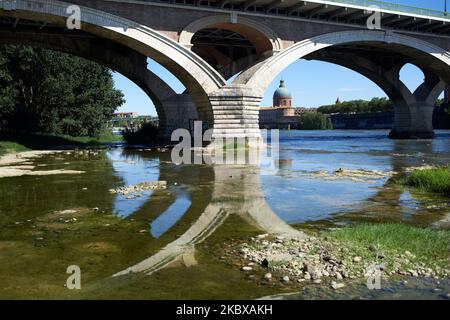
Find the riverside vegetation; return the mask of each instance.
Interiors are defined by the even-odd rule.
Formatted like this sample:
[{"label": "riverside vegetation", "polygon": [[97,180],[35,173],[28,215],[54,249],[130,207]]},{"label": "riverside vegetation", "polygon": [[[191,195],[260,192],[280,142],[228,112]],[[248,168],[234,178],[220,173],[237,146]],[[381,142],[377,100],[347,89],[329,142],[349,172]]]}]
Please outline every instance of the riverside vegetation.
[{"label": "riverside vegetation", "polygon": [[[449,258],[450,246],[450,230],[436,230],[392,223],[370,224],[361,224],[321,232],[299,239],[267,234],[251,237],[249,241],[237,241],[226,247],[224,254],[233,256],[235,266],[247,273],[252,273],[251,277],[259,281],[268,282],[278,281],[290,286],[297,286],[304,282],[320,283],[326,282],[335,290],[345,287],[345,281],[373,277],[378,271],[382,278],[401,276],[423,277],[435,279],[450,278]],[[450,166],[426,168],[415,168],[408,175],[397,178],[401,185],[415,188],[422,191],[450,196]],[[450,300],[450,292],[443,297]]]},{"label": "riverside vegetation", "polygon": [[226,249],[224,254],[235,256],[234,264],[244,272],[253,273],[256,280],[271,282],[276,281],[295,286],[305,282],[319,283],[326,282],[334,289],[345,287],[345,281],[373,276],[378,271],[383,279],[400,275],[418,277],[428,277],[437,279],[450,277],[450,270],[448,266],[448,253],[450,249],[450,231],[425,229],[413,227],[402,224],[361,224],[355,226],[329,231],[325,231],[303,239],[287,238],[280,236],[265,234],[251,237],[249,241],[237,242]]},{"label": "riverside vegetation", "polygon": [[106,131],[107,122],[111,119],[115,110],[125,102],[121,91],[115,89],[111,71],[99,64],[66,54],[43,49],[37,49],[27,46],[1,45],[0,50],[0,153],[24,151],[32,149],[48,149],[64,145],[79,146],[96,145],[117,140],[112,134]]},{"label": "riverside vegetation", "polygon": [[443,167],[420,169],[414,170],[410,175],[406,177],[401,180],[404,185],[416,188],[423,191],[437,193],[442,194],[446,196],[450,196],[450,166],[448,165]]}]

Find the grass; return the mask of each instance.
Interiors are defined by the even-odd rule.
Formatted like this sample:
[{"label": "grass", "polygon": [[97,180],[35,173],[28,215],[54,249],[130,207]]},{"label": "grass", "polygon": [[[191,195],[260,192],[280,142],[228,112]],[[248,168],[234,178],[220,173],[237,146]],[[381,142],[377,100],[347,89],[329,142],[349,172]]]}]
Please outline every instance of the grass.
[{"label": "grass", "polygon": [[443,167],[430,169],[418,170],[413,171],[409,176],[402,180],[402,184],[419,189],[423,191],[437,193],[446,195],[450,197],[450,166],[445,166]]},{"label": "grass", "polygon": [[44,135],[38,134],[16,135],[8,133],[0,133],[0,156],[7,153],[22,152],[20,151],[34,150],[53,149],[58,147],[67,146],[85,147],[92,146],[99,146],[114,142],[117,142],[122,140],[121,136],[115,136],[112,132],[106,131],[96,137],[74,137],[66,135]]},{"label": "grass", "polygon": [[436,262],[440,260],[448,264],[450,245],[450,231],[446,230],[436,230],[413,227],[403,224],[363,224],[336,230],[328,234],[330,237],[354,247],[364,248],[363,252],[370,253],[367,249],[369,245],[375,245],[379,250],[387,252],[398,252],[403,253],[408,251],[417,256],[417,258]]}]

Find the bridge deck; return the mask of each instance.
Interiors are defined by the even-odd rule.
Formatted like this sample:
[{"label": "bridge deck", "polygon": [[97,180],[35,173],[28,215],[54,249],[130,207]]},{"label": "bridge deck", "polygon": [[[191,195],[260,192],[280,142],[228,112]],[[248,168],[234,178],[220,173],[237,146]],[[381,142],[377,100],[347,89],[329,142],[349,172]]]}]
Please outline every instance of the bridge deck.
[{"label": "bridge deck", "polygon": [[155,5],[182,6],[194,6],[215,11],[228,11],[284,17],[308,19],[319,21],[350,24],[363,26],[374,11],[381,12],[381,23],[384,28],[445,35],[450,35],[450,13],[447,12],[389,3],[375,0],[292,0],[106,0],[118,2],[144,2]]}]

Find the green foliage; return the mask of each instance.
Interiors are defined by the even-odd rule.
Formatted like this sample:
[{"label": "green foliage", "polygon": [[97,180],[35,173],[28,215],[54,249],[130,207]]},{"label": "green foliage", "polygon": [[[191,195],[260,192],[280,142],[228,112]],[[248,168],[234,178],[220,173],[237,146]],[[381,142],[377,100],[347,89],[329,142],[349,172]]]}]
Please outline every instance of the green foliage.
[{"label": "green foliage", "polygon": [[417,170],[413,171],[403,182],[405,185],[417,188],[424,191],[438,193],[450,196],[450,166],[445,166],[445,167],[429,169]]},{"label": "green foliage", "polygon": [[362,247],[367,254],[369,254],[368,246],[373,245],[377,246],[380,251],[399,252],[409,251],[415,255],[426,260],[437,261],[434,259],[444,259],[445,262],[448,258],[448,253],[450,249],[450,231],[441,231],[414,227],[403,224],[362,224],[351,227],[344,228],[333,231],[329,234],[331,237],[349,244]]},{"label": "green foliage", "polygon": [[8,153],[13,153],[30,150],[42,150],[66,147],[100,147],[110,143],[118,142],[122,140],[122,137],[114,135],[111,131],[106,130],[94,137],[90,137],[86,136],[78,137],[63,135],[30,134],[20,134],[22,135],[0,132],[0,155]]},{"label": "green foliage", "polygon": [[299,129],[304,130],[323,130],[332,129],[332,125],[330,119],[322,113],[307,112],[300,115],[299,120]]},{"label": "green foliage", "polygon": [[343,114],[362,113],[387,112],[394,112],[394,107],[391,101],[386,98],[374,98],[370,101],[362,100],[356,100],[341,102],[337,104],[323,106],[319,107],[317,111],[324,114],[330,114],[339,113]]},{"label": "green foliage", "polygon": [[111,70],[92,62],[65,54],[42,49],[36,49],[24,46],[0,46],[0,129],[16,132],[28,133],[61,134],[76,136],[94,136],[99,134],[104,128],[108,120],[112,118],[113,112],[124,102],[122,93],[114,88]]},{"label": "green foliage", "polygon": [[150,145],[157,142],[158,136],[158,126],[150,122],[143,124],[139,129],[135,131],[127,129],[123,131],[123,139],[129,144],[135,144]]}]

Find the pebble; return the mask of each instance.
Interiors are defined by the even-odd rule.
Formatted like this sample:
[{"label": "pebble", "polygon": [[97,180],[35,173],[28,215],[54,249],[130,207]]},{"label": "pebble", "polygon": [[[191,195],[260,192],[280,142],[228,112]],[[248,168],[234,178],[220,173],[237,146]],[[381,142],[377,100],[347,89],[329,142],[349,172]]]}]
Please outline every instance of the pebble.
[{"label": "pebble", "polygon": [[306,280],[310,280],[311,279],[311,275],[309,273],[305,273],[304,278]]},{"label": "pebble", "polygon": [[289,282],[290,280],[291,279],[287,276],[284,276],[282,279],[283,282]]},{"label": "pebble", "polygon": [[408,272],[412,275],[410,276],[417,277],[418,277],[418,274],[416,270],[410,270],[412,269],[408,270]]},{"label": "pebble", "polygon": [[342,275],[338,272],[336,272],[336,276],[335,274],[336,279],[341,280],[343,279]]},{"label": "pebble", "polygon": [[369,250],[372,252],[376,252],[377,250],[376,246],[372,244],[372,245],[369,246]]},{"label": "pebble", "polygon": [[272,274],[270,273],[266,273],[264,276],[264,278],[268,280],[272,279]]},{"label": "pebble", "polygon": [[317,284],[319,284],[323,281],[320,279],[316,279],[312,281],[314,282],[312,283]]},{"label": "pebble", "polygon": [[358,263],[362,261],[362,258],[358,256],[356,256],[353,258],[353,262]]},{"label": "pebble", "polygon": [[337,289],[339,289],[345,287],[345,284],[343,283],[337,283],[333,281],[331,284],[331,287],[336,290]]},{"label": "pebble", "polygon": [[249,271],[253,270],[253,268],[248,266],[244,266],[243,268],[242,266],[242,271]]}]

